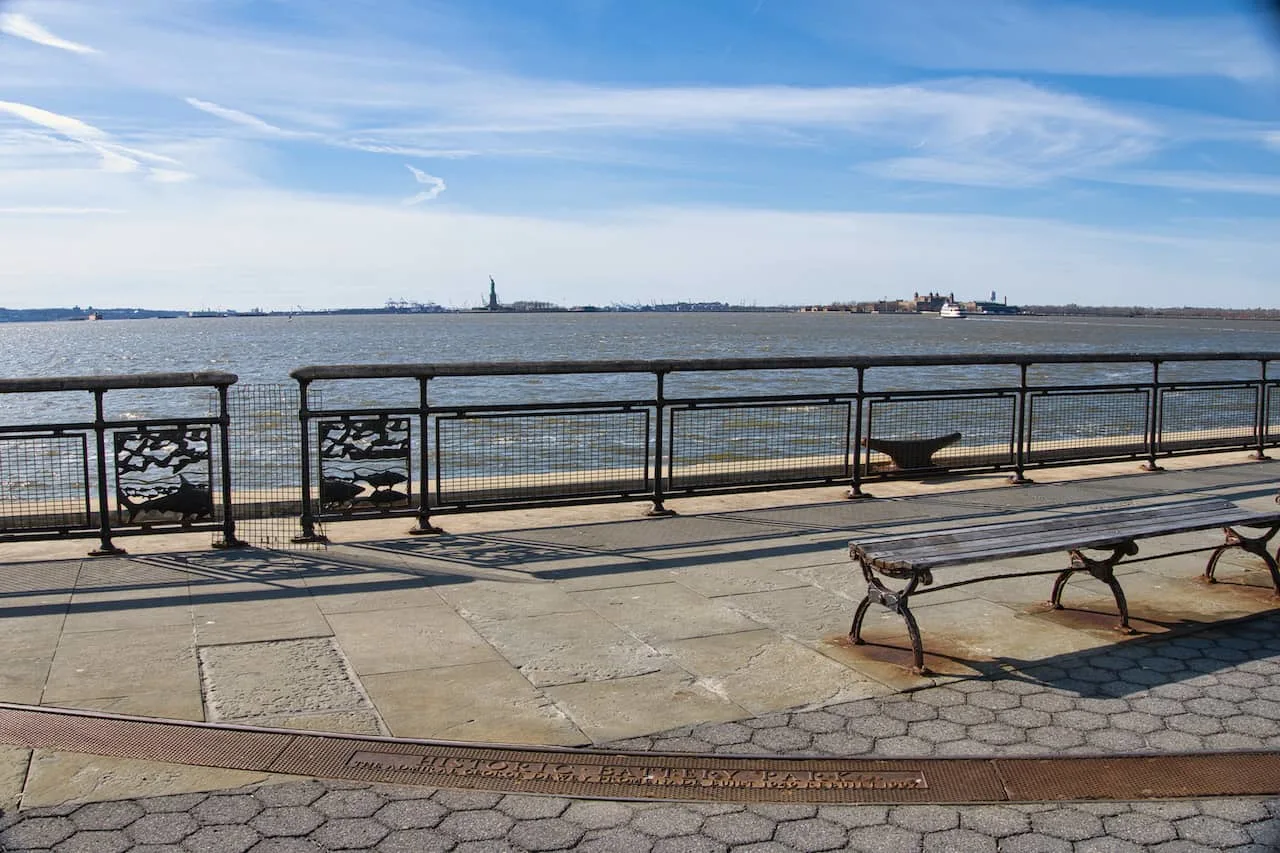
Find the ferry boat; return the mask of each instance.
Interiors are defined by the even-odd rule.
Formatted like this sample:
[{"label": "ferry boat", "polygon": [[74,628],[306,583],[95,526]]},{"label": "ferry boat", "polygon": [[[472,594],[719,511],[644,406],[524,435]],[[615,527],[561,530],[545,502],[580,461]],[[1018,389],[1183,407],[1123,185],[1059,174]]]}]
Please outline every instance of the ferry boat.
[{"label": "ferry boat", "polygon": [[948,301],[941,308],[939,313],[941,318],[963,318],[967,316],[967,312],[963,307],[956,303]]}]

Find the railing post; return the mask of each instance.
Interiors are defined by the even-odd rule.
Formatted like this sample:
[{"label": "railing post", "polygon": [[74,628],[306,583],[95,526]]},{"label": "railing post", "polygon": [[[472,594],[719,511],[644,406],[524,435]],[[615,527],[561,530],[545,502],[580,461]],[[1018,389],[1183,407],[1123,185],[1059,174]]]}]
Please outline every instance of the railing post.
[{"label": "railing post", "polygon": [[297,544],[328,541],[324,537],[315,533],[315,518],[313,508],[311,480],[311,458],[309,440],[309,425],[310,415],[308,403],[308,392],[310,380],[299,378],[299,417],[301,433],[300,447],[301,513],[300,520],[301,534],[290,541]]},{"label": "railing post", "polygon": [[657,517],[674,516],[675,512],[664,507],[663,469],[664,443],[663,439],[665,399],[664,392],[666,370],[659,370],[654,373],[656,378],[655,411],[654,470],[654,492],[652,508],[646,512],[646,516]]},{"label": "railing post", "polygon": [[1020,362],[1019,367],[1019,386],[1015,416],[1016,437],[1015,442],[1015,473],[1008,478],[1009,484],[1027,484],[1033,482],[1024,476],[1026,433],[1026,410],[1028,390],[1028,362]]},{"label": "railing post", "polygon": [[1140,468],[1145,471],[1156,472],[1164,470],[1156,461],[1156,449],[1158,433],[1161,427],[1159,415],[1161,406],[1160,383],[1160,360],[1152,360],[1152,370],[1151,396],[1148,415],[1147,434],[1148,459]]},{"label": "railing post", "polygon": [[120,555],[126,553],[124,549],[114,546],[111,540],[110,511],[108,492],[106,436],[106,425],[104,409],[104,389],[93,390],[95,407],[94,429],[97,455],[97,481],[100,546],[89,552],[90,556]]},{"label": "railing post", "polygon": [[444,533],[442,529],[431,524],[429,503],[430,499],[429,446],[429,426],[428,377],[418,377],[419,387],[419,484],[419,505],[416,525],[408,531],[412,535],[428,535]]},{"label": "railing post", "polygon": [[246,543],[236,537],[232,495],[232,479],[230,453],[230,439],[229,432],[231,425],[228,400],[229,386],[220,384],[217,388],[219,404],[218,420],[220,432],[220,457],[223,522],[222,539],[213,543],[213,548],[220,549],[245,547]]},{"label": "railing post", "polygon": [[862,425],[863,421],[865,388],[864,382],[865,376],[865,367],[860,365],[856,369],[857,380],[856,386],[854,420],[853,431],[853,462],[851,486],[846,498],[852,499],[868,498],[872,496],[861,489],[862,437]]},{"label": "railing post", "polygon": [[1255,427],[1256,447],[1255,451],[1249,458],[1259,461],[1264,461],[1269,459],[1265,452],[1266,435],[1269,424],[1269,406],[1267,382],[1267,361],[1264,357],[1260,362],[1260,373],[1258,399],[1256,410],[1256,423]]}]

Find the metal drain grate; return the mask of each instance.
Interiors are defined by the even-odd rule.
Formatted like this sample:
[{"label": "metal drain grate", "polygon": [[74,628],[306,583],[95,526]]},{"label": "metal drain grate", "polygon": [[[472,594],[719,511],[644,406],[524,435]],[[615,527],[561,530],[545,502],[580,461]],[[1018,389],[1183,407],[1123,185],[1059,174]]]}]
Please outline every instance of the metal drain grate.
[{"label": "metal drain grate", "polygon": [[1280,751],[1089,757],[1011,758],[877,759],[739,757],[522,748],[272,730],[151,719],[0,703],[0,743],[117,757],[358,781],[618,799],[656,799],[746,802],[867,803],[973,803],[1280,795]]}]

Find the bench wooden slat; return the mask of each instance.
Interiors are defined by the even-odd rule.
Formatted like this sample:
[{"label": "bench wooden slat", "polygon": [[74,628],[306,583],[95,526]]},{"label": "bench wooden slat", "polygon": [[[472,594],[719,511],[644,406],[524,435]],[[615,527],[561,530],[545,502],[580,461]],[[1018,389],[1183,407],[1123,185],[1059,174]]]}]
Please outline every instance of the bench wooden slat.
[{"label": "bench wooden slat", "polygon": [[857,541],[858,547],[870,556],[932,550],[962,542],[979,541],[989,539],[1006,543],[1021,535],[1040,537],[1061,533],[1066,527],[1078,533],[1095,532],[1100,529],[1113,529],[1139,521],[1145,524],[1163,524],[1170,518],[1184,518],[1207,513],[1221,513],[1232,505],[1220,503],[1189,502],[1183,505],[1143,510],[1104,511],[1095,513],[1076,513],[1017,522],[1007,522],[920,532]]},{"label": "bench wooden slat", "polygon": [[954,544],[990,539],[999,542],[1010,542],[1019,536],[1040,538],[1061,534],[1067,524],[1076,534],[1100,530],[1120,530],[1140,522],[1144,526],[1163,523],[1170,517],[1185,518],[1210,512],[1221,513],[1222,506],[1197,506],[1140,513],[1128,511],[1109,513],[1079,513],[1018,522],[1008,522],[903,535],[878,541],[868,540],[858,543],[865,551],[874,551],[877,556],[889,553],[900,554],[905,552],[934,550]]},{"label": "bench wooden slat", "polygon": [[851,542],[851,555],[865,559],[876,568],[898,571],[931,568],[1064,550],[1111,547],[1132,539],[1235,525],[1266,525],[1280,523],[1280,513],[1259,513],[1216,498],[1166,506],[1072,514],[1028,521],[985,525]]}]

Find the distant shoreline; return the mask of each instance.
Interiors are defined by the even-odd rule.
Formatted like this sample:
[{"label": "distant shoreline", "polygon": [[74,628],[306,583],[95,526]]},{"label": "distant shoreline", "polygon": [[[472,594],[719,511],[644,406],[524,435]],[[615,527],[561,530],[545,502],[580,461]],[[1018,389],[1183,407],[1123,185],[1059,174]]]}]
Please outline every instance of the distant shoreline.
[{"label": "distant shoreline", "polygon": [[[184,311],[138,308],[70,308],[0,309],[0,323],[86,321],[141,319],[191,319],[310,316],[459,314],[469,315],[508,314],[661,313],[874,313],[841,306],[822,307],[778,306],[734,306],[721,303],[674,303],[648,306],[587,306],[564,308],[552,306],[524,307],[503,307],[495,311],[474,308],[460,309],[437,306],[347,308],[283,311]],[[1021,307],[1015,312],[987,315],[1007,317],[1028,316],[1058,316],[1120,318],[1267,320],[1280,320],[1280,309],[1230,309],[1203,307],[1164,308],[1125,306],[1034,305]],[[921,312],[905,311],[885,311],[875,316],[922,316]]]}]

